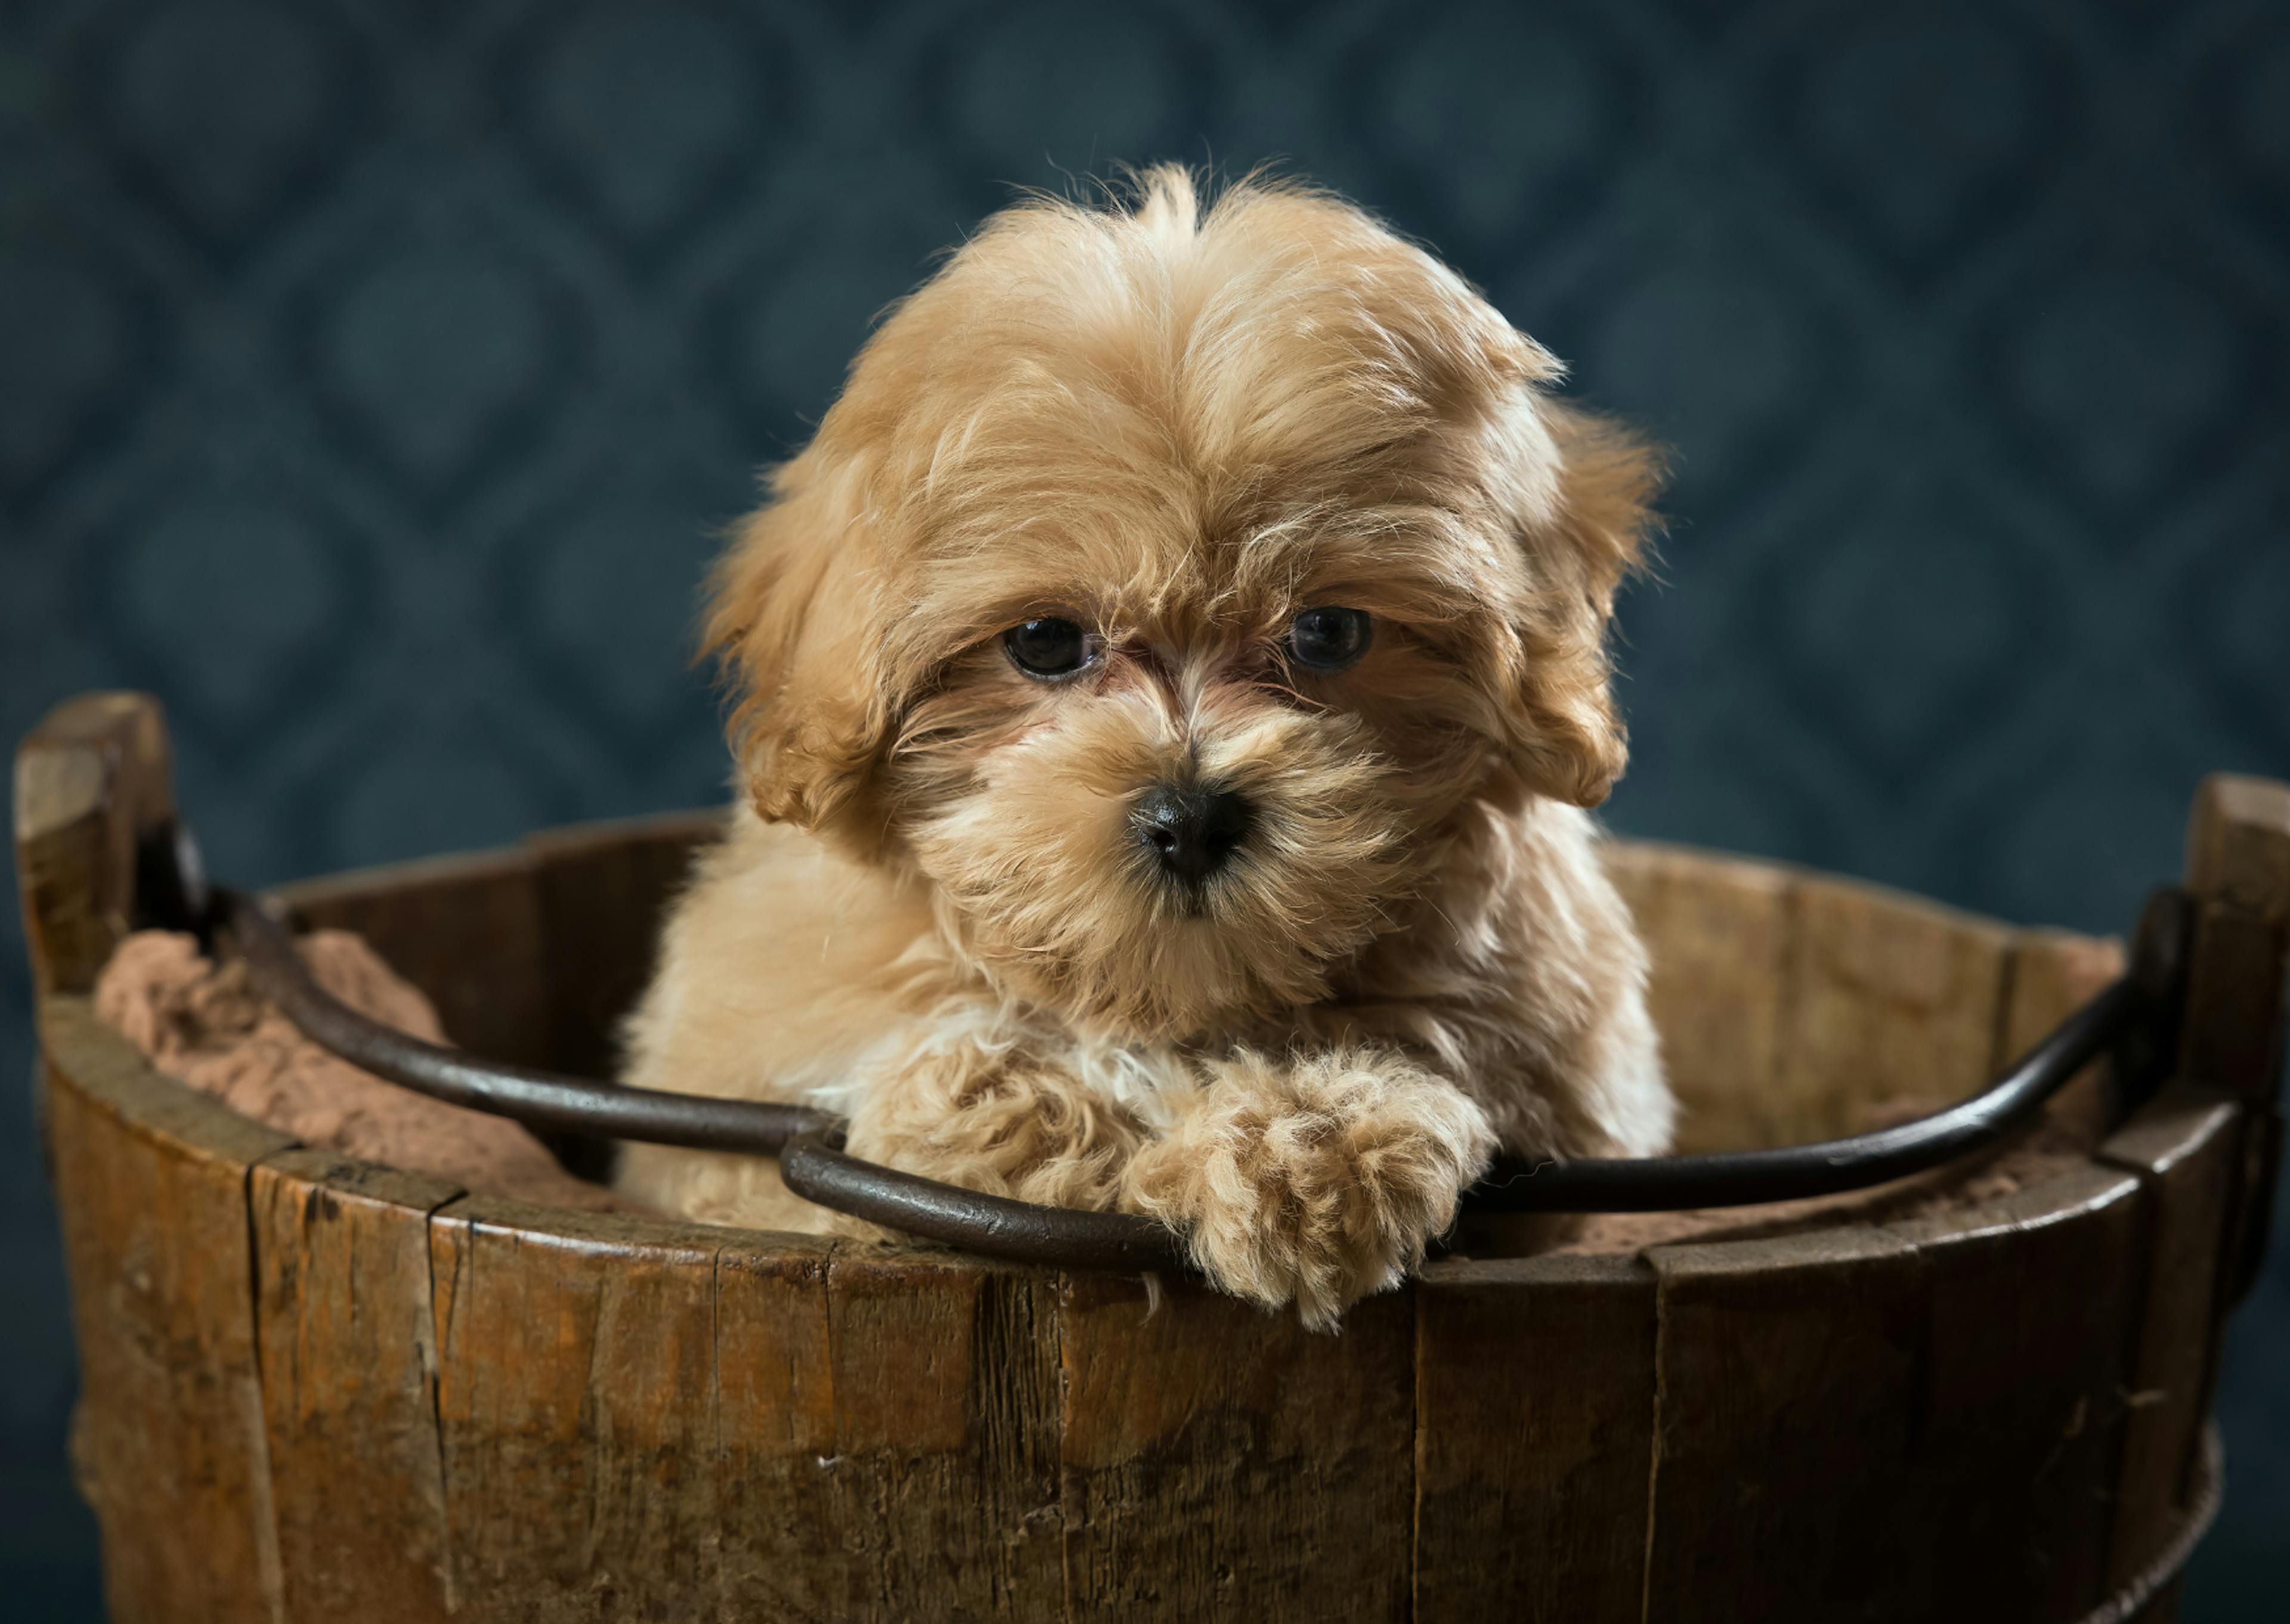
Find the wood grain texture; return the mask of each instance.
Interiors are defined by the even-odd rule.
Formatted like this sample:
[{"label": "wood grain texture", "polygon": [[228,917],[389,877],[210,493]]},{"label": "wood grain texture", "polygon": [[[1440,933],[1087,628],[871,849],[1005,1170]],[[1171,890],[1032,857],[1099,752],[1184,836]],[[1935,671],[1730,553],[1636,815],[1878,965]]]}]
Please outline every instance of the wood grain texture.
[{"label": "wood grain texture", "polygon": [[2141,1277],[2124,1262],[2135,1256],[2142,1228],[2139,1180],[2118,1171],[2086,1167],[1978,1208],[1891,1227],[1891,1236],[1917,1250],[1926,1279],[1919,1420],[1890,1515],[1929,1551],[1949,1553],[1946,1561],[1906,1562],[1878,1600],[1878,1615],[1905,1621],[1942,1618],[1966,1624],[2074,1619],[2098,1602],[2105,1584],[2116,1475],[2125,1436],[2129,1347],[2141,1301]]},{"label": "wood grain texture", "polygon": [[285,1616],[344,1624],[423,1624],[452,1616],[451,1547],[436,1404],[437,1363],[432,1314],[428,1215],[462,1193],[446,1182],[306,1148],[276,1155],[252,1170],[247,1195],[254,1256],[257,1341]]},{"label": "wood grain texture", "polygon": [[537,861],[537,898],[548,1012],[548,1066],[579,1076],[606,1077],[615,1073],[617,1022],[637,1002],[650,975],[667,904],[683,884],[696,850],[719,838],[725,820],[722,813],[681,814],[583,825],[530,836],[524,844]]},{"label": "wood grain texture", "polygon": [[[2029,1052],[2075,1011],[2090,1001],[2122,973],[2126,958],[2121,942],[2058,931],[2030,929],[2013,932],[2004,1015],[1991,1068],[1997,1074]],[[2106,1066],[2102,1060],[2086,1068],[2046,1108],[2053,1119],[2095,1140],[2107,1120]]]},{"label": "wood grain texture", "polygon": [[2270,921],[2262,911],[2230,901],[2206,900],[2199,903],[2178,1074],[2189,1080],[2219,1087],[2262,1108],[2270,1108],[2278,1098],[2284,1040],[2285,1009],[2282,980],[2290,928]]},{"label": "wood grain texture", "polygon": [[1134,1278],[1071,1275],[1061,1283],[1059,1316],[1065,1397],[1062,1451],[1066,1569],[1073,1618],[1135,1620],[1403,1620],[1409,1615],[1413,1505],[1413,1312],[1405,1294],[1371,1298],[1349,1311],[1340,1338],[1307,1334],[1288,1316],[1274,1316],[1189,1285],[1170,1285],[1156,1312]]},{"label": "wood grain texture", "polygon": [[1938,1103],[1964,1098],[1988,1082],[1996,1063],[1999,1010],[2009,958],[2010,933],[1999,925],[1904,896],[1845,881],[1804,876],[1791,892],[1796,921],[1782,993],[1785,1010],[1775,1088],[1778,1108],[1790,1112],[1795,1140],[1815,1140],[1854,1131],[1862,1101],[1920,1096]]},{"label": "wood grain texture", "polygon": [[1414,1617],[1420,1620],[1502,1619],[1566,1624],[1637,1619],[1643,1594],[1655,1383],[1655,1276],[1646,1264],[1625,1257],[1554,1257],[1432,1264],[1417,1284]]},{"label": "wood grain texture", "polygon": [[453,1202],[429,1220],[433,1315],[438,1358],[437,1404],[454,1598],[463,1616],[482,1620],[604,1620],[690,1618],[719,1593],[714,1399],[714,1264],[720,1230],[568,1212],[490,1196]]},{"label": "wood grain texture", "polygon": [[1643,1619],[1646,1620],[1879,1617],[1902,1572],[1932,1557],[1918,1532],[1900,1517],[1899,1483],[1912,1457],[1921,1423],[1921,1341],[1926,1316],[1924,1268],[1912,1248],[1876,1228],[1842,1228],[1778,1239],[1652,1248],[1645,1254],[1658,1279],[1656,1444]]},{"label": "wood grain texture", "polygon": [[2221,1315],[2253,1281],[2271,1224],[2284,1136],[2281,1090],[2286,1026],[2290,1024],[2290,785],[2218,774],[2202,784],[2189,824],[2185,881],[2198,908],[2178,1072],[2189,1083],[2222,1089],[2242,1101],[2247,1120],[2227,1200],[2225,1279],[2217,1310]]},{"label": "wood grain texture", "polygon": [[828,1339],[834,1447],[815,1478],[819,1516],[838,1543],[837,1558],[822,1575],[838,1586],[824,1617],[861,1620],[1059,1618],[1065,1607],[1057,1453],[1060,1409],[1053,1276],[916,1250],[849,1244],[837,1247],[828,1265]]},{"label": "wood grain texture", "polygon": [[2181,1084],[2170,1087],[2101,1148],[2099,1161],[2137,1176],[2146,1191],[2149,1217],[2141,1242],[2145,1294],[2131,1343],[2131,1367],[2126,1385],[2132,1406],[2123,1450],[2109,1570],[2118,1582],[2142,1568],[2167,1538],[2185,1498],[2186,1476],[2209,1405],[2209,1391],[2220,1329],[2219,1277],[2238,1160],[2242,1116],[2232,1097],[2217,1091]]},{"label": "wood grain texture", "polygon": [[[2222,1090],[2238,1103],[2240,1116],[2225,1183],[2220,1255],[2209,1299],[2210,1324],[2204,1338],[2198,1416],[2207,1411],[2228,1312],[2254,1283],[2271,1231],[2285,1136],[2281,1086],[2286,1028],[2290,1025],[2290,785],[2214,774],[2199,789],[2188,829],[2185,884],[2198,907],[2177,1074],[2185,1085]],[[2184,1454],[2177,1461],[2182,1479],[2190,1462]]]},{"label": "wood grain texture", "polygon": [[2184,876],[2187,888],[2199,898],[2251,910],[2276,925],[2290,923],[2290,784],[2245,776],[2214,773],[2201,782],[2190,819]]},{"label": "wood grain texture", "polygon": [[150,696],[124,692],[83,694],[55,708],[18,747],[12,781],[17,879],[36,996],[90,991],[114,948],[134,926],[137,842],[173,820],[171,749],[161,708]]},{"label": "wood grain texture", "polygon": [[41,1006],[47,1129],[81,1361],[81,1394],[75,1430],[77,1476],[103,1529],[105,1595],[113,1617],[123,1620],[269,1620],[279,1600],[280,1567],[272,1520],[262,1403],[258,1374],[245,1189],[249,1169],[292,1144],[151,1070],[77,998],[53,997]]},{"label": "wood grain texture", "polygon": [[1789,900],[1796,878],[1789,870],[1673,847],[1619,844],[1607,847],[1608,869],[1630,905],[1653,961],[1647,1003],[1662,1038],[1664,1060],[1680,1109],[1679,1149],[1714,1152],[1790,1142],[1798,1123],[1772,1086],[1780,1052],[1783,976],[1795,916]]},{"label": "wood grain texture", "polygon": [[530,1065],[546,1065],[551,1044],[548,992],[536,860],[529,852],[514,849],[404,863],[290,884],[267,893],[289,906],[303,929],[333,928],[357,932],[391,968],[430,998],[451,1043],[486,1058]]},{"label": "wood grain texture", "polygon": [[823,1479],[840,1468],[835,1413],[836,1385],[829,1294],[829,1243],[807,1237],[727,1236],[716,1259],[717,1370],[715,1467],[720,1525],[720,1592],[713,1616],[729,1624],[762,1618],[806,1624],[847,1617],[873,1580],[863,1564],[862,1532],[837,1525]]}]

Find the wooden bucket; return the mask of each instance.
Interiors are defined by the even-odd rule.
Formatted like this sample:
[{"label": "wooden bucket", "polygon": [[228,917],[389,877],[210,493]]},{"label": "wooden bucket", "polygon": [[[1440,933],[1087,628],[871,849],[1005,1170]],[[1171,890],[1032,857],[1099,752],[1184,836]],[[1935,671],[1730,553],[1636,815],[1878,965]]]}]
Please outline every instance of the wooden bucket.
[{"label": "wooden bucket", "polygon": [[[2178,1079],[2123,1130],[2036,1186],[1932,1218],[1846,1203],[1816,1228],[1586,1255],[1436,1262],[1411,1288],[1362,1303],[1332,1338],[1179,1284],[1155,1311],[1137,1278],[1021,1270],[939,1253],[536,1208],[299,1146],[152,1071],[90,1012],[92,978],[136,913],[135,849],[172,817],[164,733],[150,700],[111,694],[63,706],[19,754],[17,848],[41,1000],[45,1120],[83,1364],[75,1461],[102,1524],[108,1604],[117,1620],[1069,1619],[2076,1620],[2163,1553],[2205,1487],[2198,1452],[2222,1319],[2263,1231],[2290,888],[2290,791],[2215,779],[2197,802],[2187,878],[2201,904],[2190,1008]],[[2110,945],[1995,924],[1840,880],[1680,850],[1621,844],[1613,860],[1653,948],[1656,1009],[1701,1148],[1830,1134],[1848,1123],[1857,1090],[1961,1097],[2112,973]],[[636,995],[663,897],[713,820],[685,818],[548,833],[514,850],[404,865],[289,888],[304,922],[354,929],[435,999],[457,1041],[490,1056],[598,1071],[612,1016]]]}]

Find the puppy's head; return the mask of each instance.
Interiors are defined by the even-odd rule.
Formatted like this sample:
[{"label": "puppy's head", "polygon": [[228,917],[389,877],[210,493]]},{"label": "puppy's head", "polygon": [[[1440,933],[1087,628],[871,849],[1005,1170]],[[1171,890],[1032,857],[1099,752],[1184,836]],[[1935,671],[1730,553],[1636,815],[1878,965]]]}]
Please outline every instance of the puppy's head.
[{"label": "puppy's head", "polygon": [[733,728],[749,790],[761,815],[821,830],[929,884],[950,932],[1005,988],[1092,1030],[1128,1038],[1179,1038],[1316,999],[1422,880],[1461,806],[1533,793],[1595,805],[1623,766],[1603,642],[1613,591],[1638,549],[1653,469],[1636,443],[1543,396],[1558,366],[1450,271],[1353,208],[1306,189],[1245,183],[1204,210],[1181,171],[1148,173],[1124,208],[1032,202],[997,217],[876,332],[809,448],[774,474],[771,503],[747,523],[717,573],[708,634],[743,693]]}]

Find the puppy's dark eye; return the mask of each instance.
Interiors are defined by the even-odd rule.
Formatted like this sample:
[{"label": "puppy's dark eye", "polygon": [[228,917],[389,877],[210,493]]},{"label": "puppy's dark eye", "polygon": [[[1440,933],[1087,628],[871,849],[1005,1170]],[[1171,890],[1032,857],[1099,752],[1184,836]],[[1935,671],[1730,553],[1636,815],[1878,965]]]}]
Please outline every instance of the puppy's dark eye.
[{"label": "puppy's dark eye", "polygon": [[1012,662],[1029,676],[1047,679],[1069,676],[1094,663],[1102,649],[1099,639],[1071,620],[1056,618],[1030,620],[1005,631],[1002,639]]},{"label": "puppy's dark eye", "polygon": [[1288,649],[1299,664],[1318,671],[1335,672],[1349,668],[1365,653],[1371,639],[1372,620],[1366,612],[1343,607],[1328,606],[1309,609],[1296,617],[1289,628]]}]

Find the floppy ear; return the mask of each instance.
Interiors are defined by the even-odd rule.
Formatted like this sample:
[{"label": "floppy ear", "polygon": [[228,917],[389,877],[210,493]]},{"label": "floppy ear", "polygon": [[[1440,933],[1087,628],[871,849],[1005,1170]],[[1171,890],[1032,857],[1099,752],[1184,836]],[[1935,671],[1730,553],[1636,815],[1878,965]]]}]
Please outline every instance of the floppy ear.
[{"label": "floppy ear", "polygon": [[798,458],[773,475],[773,500],[742,523],[710,579],[703,652],[716,656],[740,698],[730,722],[731,741],[749,799],[761,817],[818,831],[834,824],[853,828],[872,818],[867,790],[889,735],[892,705],[882,681],[882,638],[875,634],[875,593],[864,582],[864,561],[874,550],[851,484],[813,452]]},{"label": "floppy ear", "polygon": [[1611,666],[1605,645],[1616,588],[1640,560],[1655,522],[1650,505],[1661,482],[1661,461],[1653,449],[1617,424],[1542,397],[1534,404],[1560,456],[1554,513],[1522,527],[1533,585],[1517,628],[1523,661],[1517,677],[1510,754],[1519,775],[1536,791],[1587,808],[1602,804],[1625,766],[1628,746],[1611,696]]}]

